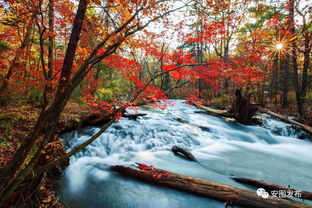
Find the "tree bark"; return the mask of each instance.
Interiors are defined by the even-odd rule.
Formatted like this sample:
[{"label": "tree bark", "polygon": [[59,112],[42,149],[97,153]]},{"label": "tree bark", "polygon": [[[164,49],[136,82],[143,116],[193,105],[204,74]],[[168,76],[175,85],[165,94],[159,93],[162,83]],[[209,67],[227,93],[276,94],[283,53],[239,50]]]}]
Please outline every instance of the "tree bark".
[{"label": "tree bark", "polygon": [[[165,171],[160,169],[154,169],[149,171],[143,170],[139,170],[127,167],[121,166],[112,166],[111,169],[124,175],[132,177],[139,180],[180,190],[190,193],[199,195],[217,200],[226,203],[226,205],[235,205],[248,208],[311,208],[312,206],[301,203],[293,202],[288,200],[271,197],[265,199],[257,196],[256,192],[251,191],[239,188],[208,181],[188,176]],[[155,175],[159,175],[162,177],[155,177]]]}]

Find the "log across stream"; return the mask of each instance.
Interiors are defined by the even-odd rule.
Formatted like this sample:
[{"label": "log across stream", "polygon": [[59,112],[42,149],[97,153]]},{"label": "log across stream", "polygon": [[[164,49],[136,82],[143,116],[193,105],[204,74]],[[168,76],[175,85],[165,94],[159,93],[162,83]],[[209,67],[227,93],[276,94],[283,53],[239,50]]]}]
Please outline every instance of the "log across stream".
[{"label": "log across stream", "polygon": [[[263,125],[246,126],[235,122],[228,122],[221,118],[205,114],[197,113],[198,109],[194,106],[188,105],[179,100],[174,100],[174,106],[169,106],[164,110],[143,106],[138,108],[138,112],[126,112],[131,114],[136,113],[148,114],[135,119],[122,118],[118,123],[114,123],[104,134],[84,150],[71,158],[70,165],[65,172],[58,191],[61,201],[69,207],[86,208],[108,207],[113,208],[135,207],[160,208],[179,208],[183,207],[202,208],[210,207],[219,208],[224,208],[224,203],[214,199],[192,194],[179,190],[151,184],[125,177],[118,173],[111,171],[109,167],[116,165],[129,166],[137,162],[150,165],[174,173],[246,190],[256,193],[256,187],[240,183],[232,179],[232,176],[262,180],[299,190],[312,191],[312,144],[307,136],[302,141],[296,138],[299,133],[289,124],[270,118],[265,118]],[[100,128],[95,126],[78,131],[74,131],[63,136],[63,140],[68,150],[84,141]],[[189,150],[192,154],[202,165],[176,156],[170,149],[175,145]],[[305,204],[312,206],[311,201],[305,200]],[[298,202],[303,202],[299,198]]]},{"label": "log across stream", "polygon": [[243,189],[221,184],[216,183],[180,174],[169,172],[152,167],[152,168],[145,170],[139,170],[123,166],[112,166],[111,169],[124,175],[147,182],[164,186],[207,197],[223,202],[227,205],[238,205],[242,207],[255,208],[312,208],[312,206],[287,200],[269,196],[268,198],[264,198],[260,197],[254,192]]}]

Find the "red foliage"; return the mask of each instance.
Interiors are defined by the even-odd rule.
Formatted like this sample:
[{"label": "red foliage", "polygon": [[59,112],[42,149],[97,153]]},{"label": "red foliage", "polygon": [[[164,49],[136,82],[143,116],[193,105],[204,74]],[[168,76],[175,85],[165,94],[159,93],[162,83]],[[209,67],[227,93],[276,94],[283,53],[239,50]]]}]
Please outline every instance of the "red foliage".
[{"label": "red foliage", "polygon": [[[133,60],[120,56],[117,54],[113,54],[103,60],[103,62],[106,66],[120,70],[126,74],[130,72],[132,73],[134,72],[138,73],[141,72],[142,69],[140,64]],[[104,51],[100,52],[103,53]]]},{"label": "red foliage", "polygon": [[152,174],[154,178],[159,180],[160,179],[171,177],[171,174],[170,174],[166,171],[161,170],[157,169],[156,170],[153,166],[149,166],[145,164],[139,163],[135,163],[138,165],[138,169],[139,169],[145,174]]}]

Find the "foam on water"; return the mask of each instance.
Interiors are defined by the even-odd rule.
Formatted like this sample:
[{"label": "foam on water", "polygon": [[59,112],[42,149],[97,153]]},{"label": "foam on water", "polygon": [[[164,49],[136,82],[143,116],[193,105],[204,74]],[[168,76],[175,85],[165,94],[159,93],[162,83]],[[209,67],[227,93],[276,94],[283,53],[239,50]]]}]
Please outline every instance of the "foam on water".
[{"label": "foam on water", "polygon": [[[230,175],[268,180],[268,181],[300,189],[312,190],[312,145],[310,141],[295,138],[299,133],[288,124],[268,118],[262,126],[247,126],[234,122],[227,122],[222,119],[197,112],[198,108],[186,104],[180,100],[175,100],[173,105],[163,110],[145,106],[138,109],[142,113],[147,113],[145,117],[139,117],[136,121],[123,118],[117,123],[113,124],[106,132],[84,150],[71,158],[71,163],[65,172],[64,179],[60,191],[64,203],[83,208],[104,207],[116,208],[123,207],[207,207],[207,203],[212,207],[224,207],[223,204],[212,200],[161,187],[148,185],[137,181],[130,180],[108,170],[107,166],[119,164],[130,165],[136,162],[144,163],[171,171],[222,183],[246,188],[250,188],[237,183],[230,179]],[[69,150],[83,142],[100,129],[98,126],[79,131],[75,131],[64,135],[64,143]],[[182,160],[169,151],[174,144],[189,149],[206,168],[201,167],[196,163]]]}]

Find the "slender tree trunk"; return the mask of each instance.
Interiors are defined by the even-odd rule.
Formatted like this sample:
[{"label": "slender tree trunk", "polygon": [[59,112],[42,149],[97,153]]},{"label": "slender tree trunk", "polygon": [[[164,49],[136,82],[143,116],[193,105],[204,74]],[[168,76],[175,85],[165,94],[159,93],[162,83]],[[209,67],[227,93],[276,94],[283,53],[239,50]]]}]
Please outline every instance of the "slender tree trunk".
[{"label": "slender tree trunk", "polygon": [[41,63],[42,69],[45,79],[47,79],[46,67],[44,55],[45,54],[44,49],[44,38],[43,36],[45,32],[45,28],[41,29],[41,27],[37,19],[36,18],[36,23],[37,23],[39,39],[40,51],[40,55],[39,55]]},{"label": "slender tree trunk", "polygon": [[277,104],[277,100],[278,84],[278,60],[277,55],[274,59],[273,68],[271,84],[271,100],[273,97],[274,101],[275,106]]},{"label": "slender tree trunk", "polygon": [[266,102],[265,103],[266,99],[265,94],[266,78],[264,78],[261,83],[260,86],[260,91],[259,104],[263,107],[264,107]]},{"label": "slender tree trunk", "polygon": [[[310,65],[310,61],[311,43],[311,32],[307,31],[305,31],[304,34],[304,59],[302,75],[302,88],[301,86],[302,93],[302,97],[305,97],[307,92],[309,80],[308,73]],[[305,25],[304,29],[307,29]]]},{"label": "slender tree trunk", "polygon": [[299,78],[298,69],[297,58],[296,45],[294,42],[292,52],[293,73],[293,82],[295,90],[296,96],[297,111],[298,111],[300,118],[304,118],[304,112],[303,101],[301,91],[302,93],[301,88],[299,82]]},{"label": "slender tree trunk", "polygon": [[[48,73],[47,75],[48,81],[52,81],[53,74],[54,68],[54,29],[54,0],[49,0],[48,10],[49,10],[48,14],[49,20],[49,32],[50,32],[48,40]],[[48,83],[48,91],[49,93],[52,89],[51,83]]]},{"label": "slender tree trunk", "polygon": [[[167,72],[163,75],[161,82],[162,80],[161,84],[161,88],[163,91],[167,91],[170,87],[170,74],[171,73]],[[162,70],[164,63],[163,58],[163,54],[160,58],[160,69]],[[165,48],[165,44],[163,44],[161,50],[161,51],[164,55],[166,49]]]},{"label": "slender tree trunk", "polygon": [[[197,60],[199,64],[202,64],[203,62],[203,57],[202,44],[203,44],[201,41],[199,44],[198,42],[197,49]],[[203,81],[200,77],[198,80],[198,87],[199,93],[199,97],[203,97]],[[202,27],[201,30],[202,32]]]},{"label": "slender tree trunk", "polygon": [[286,57],[282,62],[281,67],[282,65],[282,107],[285,108],[289,106],[288,98],[289,84],[289,55],[286,55]]}]

